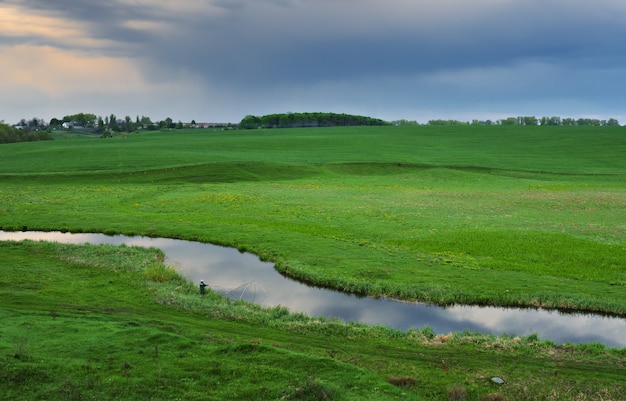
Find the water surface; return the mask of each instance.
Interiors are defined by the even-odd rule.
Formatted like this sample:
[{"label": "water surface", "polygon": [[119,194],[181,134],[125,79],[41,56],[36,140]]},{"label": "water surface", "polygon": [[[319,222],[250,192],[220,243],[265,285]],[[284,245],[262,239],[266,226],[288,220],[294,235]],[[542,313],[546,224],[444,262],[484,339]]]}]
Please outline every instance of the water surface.
[{"label": "water surface", "polygon": [[213,289],[232,299],[243,299],[269,306],[282,305],[295,312],[303,312],[310,316],[338,317],[344,320],[383,325],[403,330],[428,326],[438,333],[467,330],[482,333],[528,335],[536,333],[543,339],[549,339],[558,343],[600,342],[612,347],[626,347],[626,319],[586,314],[566,314],[555,311],[528,309],[467,306],[442,307],[355,296],[325,289],[311,287],[284,277],[277,272],[271,263],[260,261],[258,257],[249,253],[241,253],[236,249],[195,242],[162,238],[111,236],[100,234],[76,234],[53,232],[0,232],[0,240],[20,240],[24,239],[54,241],[66,243],[82,243],[139,246],[160,248],[167,256],[166,262],[174,267],[189,280],[198,283],[203,280]]}]

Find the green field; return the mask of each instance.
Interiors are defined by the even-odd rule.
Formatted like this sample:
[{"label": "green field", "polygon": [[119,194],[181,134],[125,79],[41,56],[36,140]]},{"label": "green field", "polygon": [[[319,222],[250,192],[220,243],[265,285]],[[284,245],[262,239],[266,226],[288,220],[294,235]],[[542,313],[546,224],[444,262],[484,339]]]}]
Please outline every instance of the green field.
[{"label": "green field", "polygon": [[539,127],[369,127],[324,129],[234,131],[192,131],[138,134],[109,140],[72,140],[2,146],[0,158],[0,226],[5,229],[59,230],[135,234],[181,238],[224,244],[255,252],[287,274],[320,285],[358,293],[445,304],[456,303],[540,306],[626,314],[626,195],[626,131],[620,127],[589,128]]},{"label": "green field", "polygon": [[[257,253],[284,273],[315,284],[357,293],[444,304],[456,303],[533,306],[626,315],[626,129],[619,127],[439,127],[419,126],[232,131],[196,130],[134,134],[108,139],[73,139],[0,146],[0,229],[57,230],[151,235],[218,243]],[[290,399],[371,399],[570,399],[580,393],[579,399],[619,399],[625,395],[624,351],[553,345],[525,339],[496,339],[459,335],[434,344],[428,333],[396,333],[390,330],[347,326],[334,322],[315,323],[316,329],[294,329],[311,323],[290,323],[285,310],[255,311],[255,317],[207,317],[200,305],[190,306],[193,290],[182,284],[168,290],[175,301],[163,308],[161,285],[151,285],[146,297],[134,293],[147,279],[135,278],[114,289],[136,307],[127,315],[102,311],[97,300],[68,290],[62,283],[77,282],[61,256],[51,257],[46,244],[3,247],[5,277],[23,278],[14,270],[22,264],[59,275],[58,291],[69,292],[67,304],[43,290],[36,276],[18,292],[8,279],[2,281],[4,321],[9,322],[0,337],[3,355],[11,361],[0,379],[14,383],[18,393],[24,386],[14,376],[37,358],[45,339],[24,330],[34,318],[46,330],[59,323],[45,302],[58,303],[53,313],[66,318],[69,328],[87,324],[97,342],[113,341],[120,358],[134,346],[110,338],[96,329],[100,325],[114,332],[116,325],[138,323],[130,336],[168,338],[156,343],[190,343],[190,350],[210,353],[216,362],[242,374],[239,382],[219,369],[214,374],[232,387],[248,388],[247,393],[221,393],[213,386],[214,399]],[[171,356],[167,363],[148,356],[149,341],[137,345],[153,363],[144,373],[157,382],[156,366],[171,365],[184,372],[193,368]],[[181,393],[158,391],[140,399],[203,399],[195,385]],[[483,367],[506,372],[511,383],[527,383],[492,388]],[[261,397],[258,382],[273,376],[261,368],[274,365],[285,370]],[[70,382],[86,398],[86,373]],[[60,367],[45,366],[30,373],[51,378]],[[134,375],[120,376],[117,380],[143,388]],[[89,357],[77,352],[75,363],[89,365]],[[110,270],[102,280],[122,283]],[[387,393],[374,396],[365,391],[374,387]],[[246,361],[256,361],[260,369],[244,368]],[[93,375],[99,379],[111,373],[103,368]],[[56,359],[70,344],[60,342]],[[43,298],[38,302],[27,301],[31,293]],[[34,394],[23,399],[54,399]],[[315,373],[305,373],[307,365],[316,366]],[[74,302],[86,304],[75,309],[68,306]],[[91,261],[78,263],[89,271]],[[86,345],[96,356],[104,353]],[[25,362],[16,356],[29,352]],[[570,378],[556,376],[562,369]],[[80,336],[67,341],[87,341]],[[355,375],[364,381],[347,380]]]}]

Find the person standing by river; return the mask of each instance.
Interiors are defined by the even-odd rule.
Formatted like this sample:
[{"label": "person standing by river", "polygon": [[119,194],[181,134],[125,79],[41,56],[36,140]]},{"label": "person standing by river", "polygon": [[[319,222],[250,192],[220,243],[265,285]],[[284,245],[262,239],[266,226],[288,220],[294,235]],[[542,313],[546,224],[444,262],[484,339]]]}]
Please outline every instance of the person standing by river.
[{"label": "person standing by river", "polygon": [[200,293],[201,295],[205,295],[205,288],[207,285],[207,283],[206,285],[202,279],[200,282],[199,288],[200,286]]}]

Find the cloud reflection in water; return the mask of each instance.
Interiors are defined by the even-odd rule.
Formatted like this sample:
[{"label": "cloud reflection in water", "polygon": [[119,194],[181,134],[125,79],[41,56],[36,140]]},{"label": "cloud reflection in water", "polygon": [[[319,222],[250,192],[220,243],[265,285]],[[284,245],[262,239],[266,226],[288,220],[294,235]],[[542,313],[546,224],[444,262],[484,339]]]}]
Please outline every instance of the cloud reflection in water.
[{"label": "cloud reflection in water", "polygon": [[198,282],[203,279],[212,289],[232,298],[242,298],[269,306],[282,305],[295,312],[303,312],[310,316],[338,317],[344,320],[389,326],[403,330],[428,326],[438,333],[467,330],[472,332],[525,335],[536,333],[542,338],[562,343],[600,342],[612,347],[626,347],[626,319],[582,314],[564,314],[557,311],[489,307],[461,306],[441,307],[382,299],[363,298],[334,291],[310,287],[284,277],[277,273],[272,264],[260,261],[257,256],[230,248],[188,241],[160,238],[109,236],[102,234],[84,234],[29,232],[0,232],[0,240],[42,240],[69,243],[84,243],[155,247],[160,248],[167,256],[167,263],[174,265],[189,281]]}]

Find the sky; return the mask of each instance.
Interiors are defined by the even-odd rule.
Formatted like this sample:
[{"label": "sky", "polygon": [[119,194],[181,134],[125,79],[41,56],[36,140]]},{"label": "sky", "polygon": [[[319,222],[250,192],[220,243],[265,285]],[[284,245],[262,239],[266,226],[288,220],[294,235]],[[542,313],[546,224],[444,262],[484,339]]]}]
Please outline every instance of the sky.
[{"label": "sky", "polygon": [[156,121],[169,117],[182,122],[239,122],[244,116],[292,112],[332,112],[365,115],[390,121],[402,119],[426,122],[431,119],[494,120],[511,116],[614,118],[626,124],[626,1],[620,0],[153,0],[0,0],[0,120],[11,123],[36,117],[48,120],[78,113],[91,113],[101,116],[147,116]]}]

